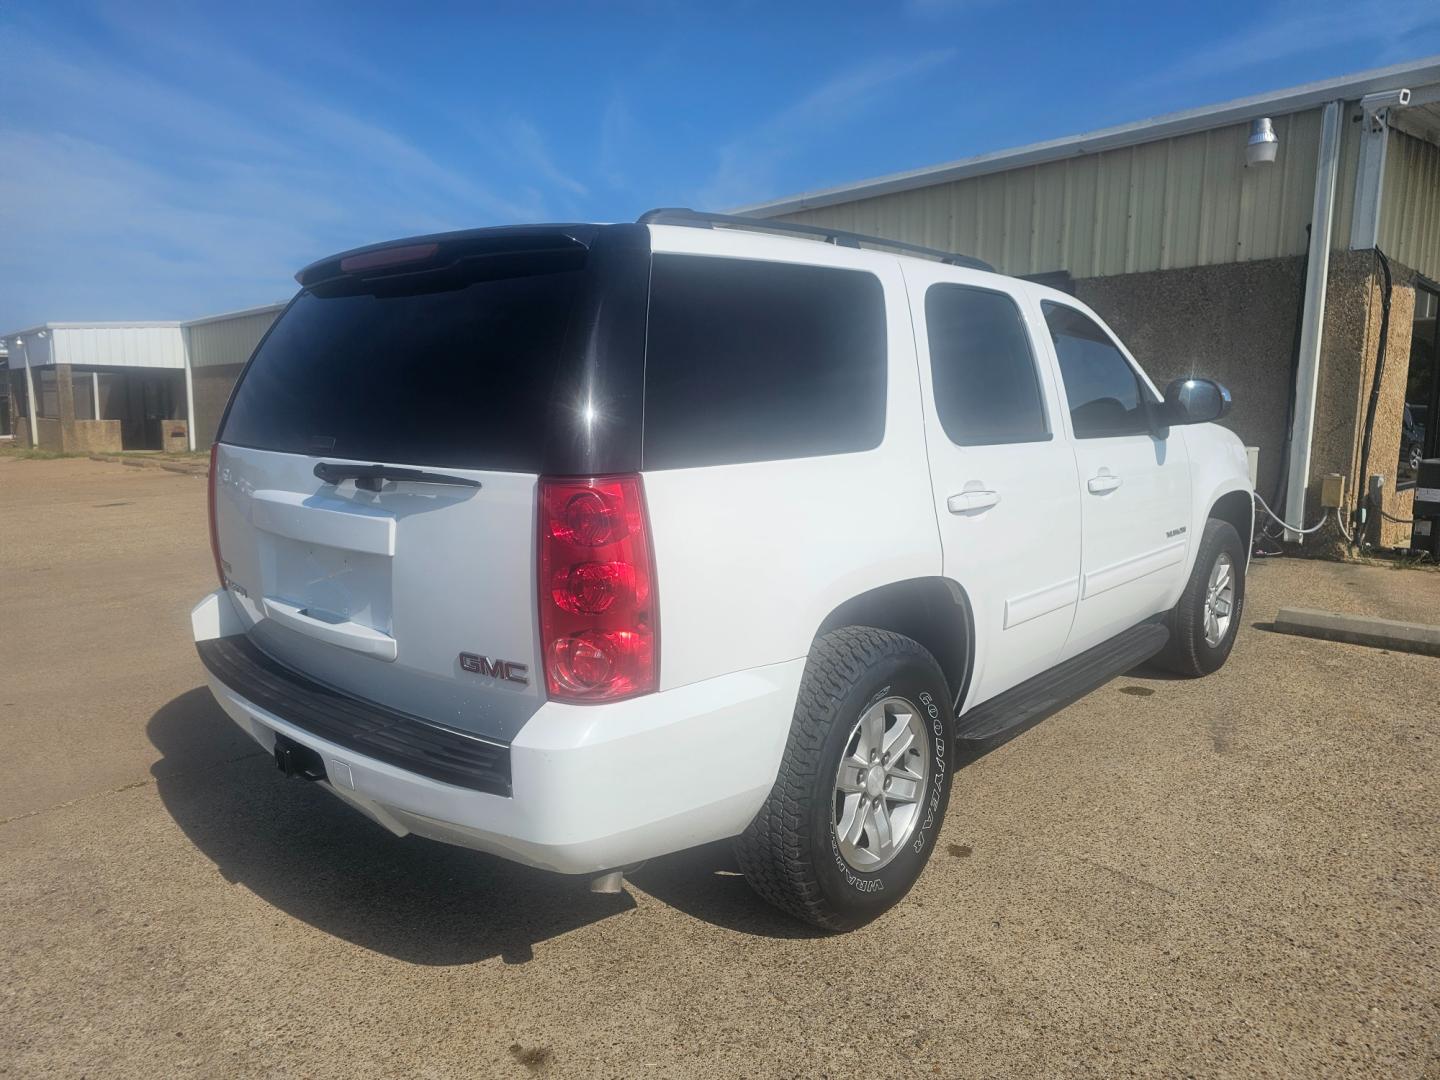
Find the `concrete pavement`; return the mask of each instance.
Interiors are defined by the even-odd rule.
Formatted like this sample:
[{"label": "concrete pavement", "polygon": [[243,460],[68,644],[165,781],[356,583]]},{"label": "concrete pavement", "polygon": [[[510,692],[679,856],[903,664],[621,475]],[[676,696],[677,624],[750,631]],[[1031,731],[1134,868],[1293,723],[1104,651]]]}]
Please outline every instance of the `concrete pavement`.
[{"label": "concrete pavement", "polygon": [[1440,611],[1440,574],[1274,561],[1255,566],[1241,640],[1225,670],[1197,683],[1142,674],[1118,680],[963,771],[935,859],[908,900],[880,922],[847,936],[815,936],[754,898],[722,845],[651,862],[621,897],[591,896],[583,885],[428,841],[395,839],[316,788],[285,780],[209,699],[187,633],[187,609],[212,583],[201,479],[82,460],[0,460],[0,697],[7,743],[0,779],[0,1076],[1015,1076],[1431,1076],[1440,1071],[1440,660],[1259,631],[1283,604],[1339,610],[1333,592],[1364,608],[1396,589],[1413,607]]}]

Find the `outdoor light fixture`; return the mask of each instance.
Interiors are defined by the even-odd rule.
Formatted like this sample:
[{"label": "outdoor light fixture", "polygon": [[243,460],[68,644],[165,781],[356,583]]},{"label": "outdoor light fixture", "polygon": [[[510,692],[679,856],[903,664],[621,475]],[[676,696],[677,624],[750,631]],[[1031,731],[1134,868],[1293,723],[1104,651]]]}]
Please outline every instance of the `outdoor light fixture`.
[{"label": "outdoor light fixture", "polygon": [[1267,165],[1274,163],[1278,149],[1278,139],[1274,131],[1271,117],[1263,117],[1253,120],[1246,148],[1246,166]]}]

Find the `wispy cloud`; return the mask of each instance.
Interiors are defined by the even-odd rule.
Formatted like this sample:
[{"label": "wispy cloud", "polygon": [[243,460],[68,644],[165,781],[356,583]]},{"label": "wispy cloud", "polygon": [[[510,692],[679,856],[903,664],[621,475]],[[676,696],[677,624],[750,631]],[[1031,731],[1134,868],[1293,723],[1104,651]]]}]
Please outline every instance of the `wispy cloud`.
[{"label": "wispy cloud", "polygon": [[542,132],[534,123],[518,115],[512,115],[501,124],[501,131],[510,153],[517,162],[528,169],[538,178],[565,192],[580,196],[588,195],[588,188],[557,164]]},{"label": "wispy cloud", "polygon": [[1395,50],[1395,58],[1409,54],[1417,32],[1440,28],[1440,3],[1395,4],[1386,0],[1347,0],[1343,2],[1306,2],[1285,4],[1277,12],[1247,20],[1241,29],[1204,48],[1183,55],[1156,76],[1155,83],[1179,83],[1221,75],[1337,47],[1352,48],[1361,43],[1380,45],[1383,53]]},{"label": "wispy cloud", "polygon": [[519,116],[507,118],[487,154],[507,181],[503,195],[476,170],[453,164],[360,108],[342,106],[219,42],[175,39],[165,44],[177,64],[202,63],[214,88],[149,63],[140,51],[67,49],[65,54],[11,26],[7,30],[7,107],[0,115],[5,164],[0,173],[0,327],[40,319],[186,316],[284,297],[295,268],[331,250],[380,238],[477,224],[545,218],[547,199],[580,196],[587,189],[553,162],[540,129]]},{"label": "wispy cloud", "polygon": [[844,124],[860,119],[900,86],[949,61],[955,51],[941,48],[907,56],[877,58],[835,75],[755,127],[721,147],[716,168],[700,194],[701,203],[708,207],[732,206],[771,194],[777,167],[803,147],[822,140]]}]

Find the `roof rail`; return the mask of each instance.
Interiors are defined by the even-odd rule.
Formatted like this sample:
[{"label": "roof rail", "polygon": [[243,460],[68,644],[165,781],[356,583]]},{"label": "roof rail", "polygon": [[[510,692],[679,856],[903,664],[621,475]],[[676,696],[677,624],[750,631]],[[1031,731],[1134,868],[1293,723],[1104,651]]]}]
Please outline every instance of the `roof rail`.
[{"label": "roof rail", "polygon": [[852,248],[881,247],[924,256],[952,265],[993,272],[995,267],[977,258],[890,239],[817,226],[737,215],[697,211],[689,208],[656,208],[646,212],[637,219],[638,224],[660,224],[707,228],[717,225],[751,231],[785,233],[818,239],[834,245]]}]

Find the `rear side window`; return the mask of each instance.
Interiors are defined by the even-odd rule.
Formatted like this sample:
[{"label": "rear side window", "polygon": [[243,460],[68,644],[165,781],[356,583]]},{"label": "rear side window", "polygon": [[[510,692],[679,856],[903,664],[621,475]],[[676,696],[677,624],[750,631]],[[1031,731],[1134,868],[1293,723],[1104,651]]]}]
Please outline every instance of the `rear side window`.
[{"label": "rear side window", "polygon": [[1077,310],[1067,306],[1046,302],[1042,306],[1055,346],[1071,414],[1075,437],[1084,439],[1144,434],[1151,430],[1146,404],[1150,396],[1142,386],[1133,368],[1108,335],[1096,322]]},{"label": "rear side window", "polygon": [[581,276],[577,270],[476,281],[429,292],[429,287],[328,295],[310,289],[302,293],[271,330],[237,388],[220,438],[227,443],[267,450],[374,461],[529,472],[541,467],[550,408],[565,335]]},{"label": "rear side window", "polygon": [[937,284],[928,289],[924,300],[936,411],[948,438],[957,445],[982,445],[1049,440],[1050,436],[1035,360],[1019,307],[1004,293],[952,284]]},{"label": "rear side window", "polygon": [[683,468],[856,452],[877,447],[883,439],[887,372],[886,328],[883,287],[873,274],[851,270],[737,259],[657,254],[653,261],[646,359],[643,461],[647,469]]}]

